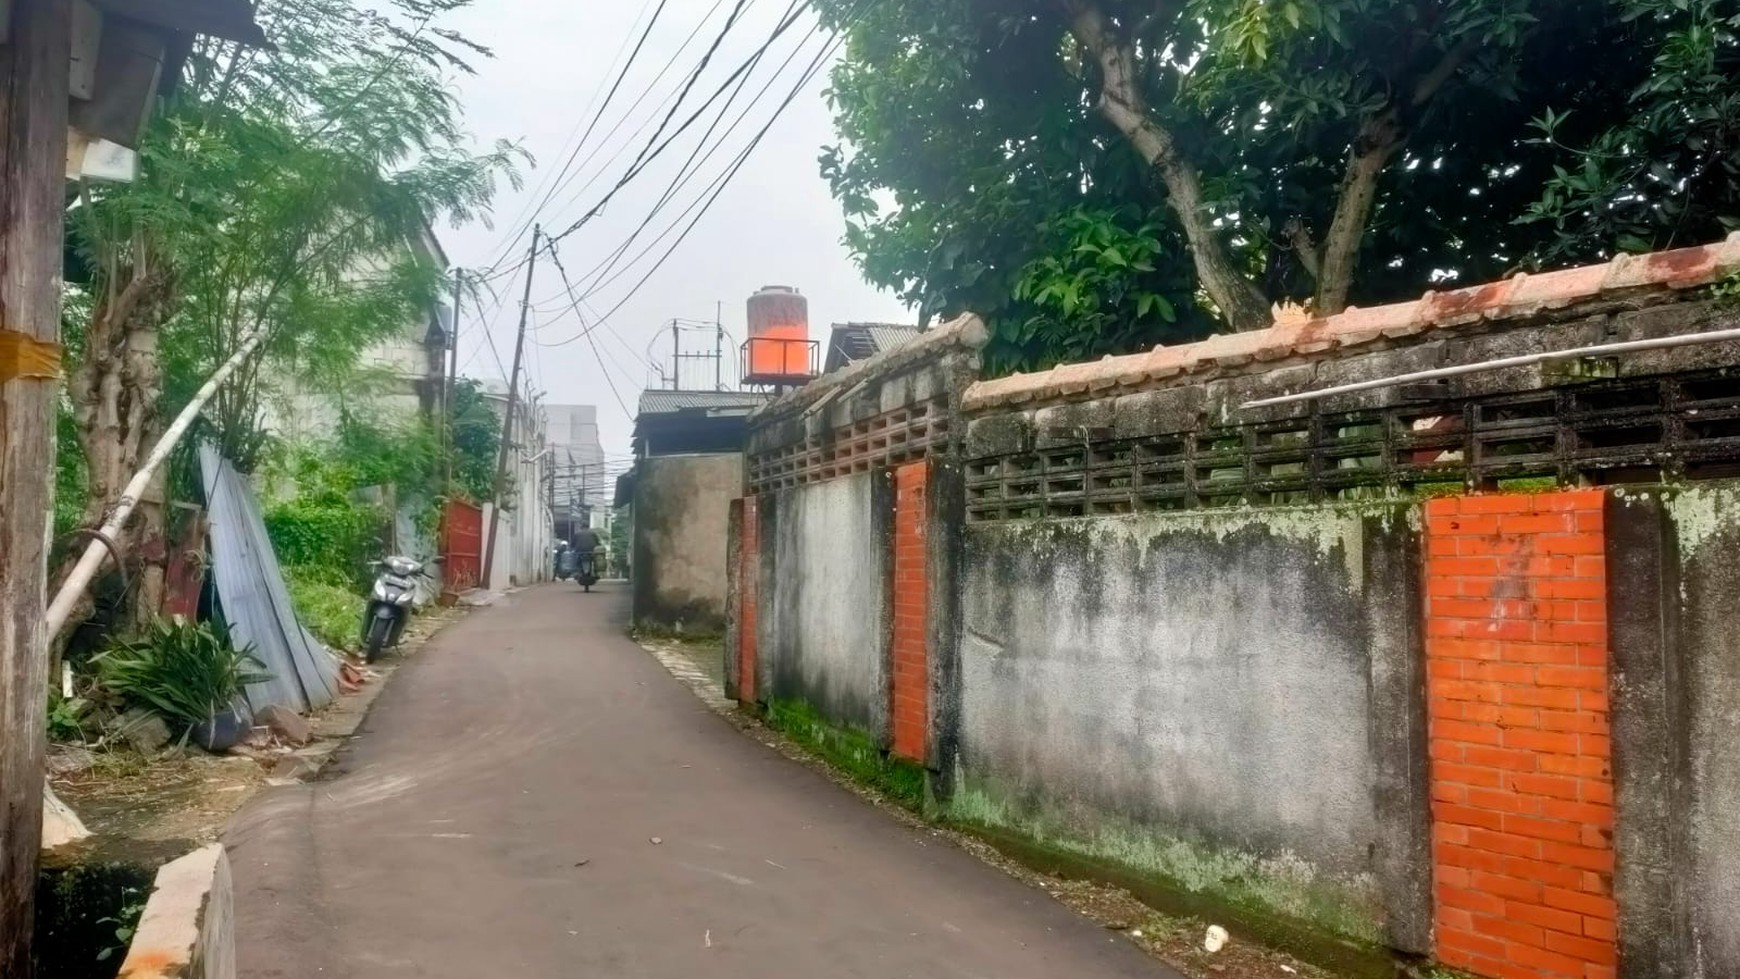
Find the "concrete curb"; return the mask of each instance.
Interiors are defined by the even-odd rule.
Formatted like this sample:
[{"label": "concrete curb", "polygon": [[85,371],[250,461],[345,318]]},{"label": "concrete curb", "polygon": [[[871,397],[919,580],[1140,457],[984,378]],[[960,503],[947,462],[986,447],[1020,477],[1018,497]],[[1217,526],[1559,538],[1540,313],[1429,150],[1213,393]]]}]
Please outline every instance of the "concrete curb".
[{"label": "concrete curb", "polygon": [[229,864],[222,844],[212,844],[162,866],[117,979],[236,979],[233,892]]}]

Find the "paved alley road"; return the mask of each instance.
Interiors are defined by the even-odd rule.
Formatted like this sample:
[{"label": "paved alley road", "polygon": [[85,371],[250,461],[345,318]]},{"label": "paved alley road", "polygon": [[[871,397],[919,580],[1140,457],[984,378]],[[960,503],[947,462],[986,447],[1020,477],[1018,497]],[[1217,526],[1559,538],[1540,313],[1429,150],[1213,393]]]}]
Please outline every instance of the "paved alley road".
[{"label": "paved alley road", "polygon": [[738,733],[622,634],[626,595],[557,585],[524,591],[449,628],[396,675],[330,781],[274,790],[242,811],[228,836],[236,884],[239,958],[243,979],[426,977],[531,979],[684,979],[691,977],[1082,979],[1174,976],[1123,941],[960,851],[913,832],[814,773]]}]

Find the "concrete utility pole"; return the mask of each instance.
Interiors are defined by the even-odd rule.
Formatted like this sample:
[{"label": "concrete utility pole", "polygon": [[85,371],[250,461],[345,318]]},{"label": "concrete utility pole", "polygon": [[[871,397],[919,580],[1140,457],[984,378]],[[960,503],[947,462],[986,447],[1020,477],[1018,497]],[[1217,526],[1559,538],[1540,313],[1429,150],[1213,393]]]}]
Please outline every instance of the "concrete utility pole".
[{"label": "concrete utility pole", "polygon": [[678,321],[673,319],[671,323],[673,350],[672,373],[672,390],[681,390],[680,375],[681,356],[680,327]]},{"label": "concrete utility pole", "polygon": [[0,977],[27,979],[34,975],[32,952],[36,887],[40,853],[46,731],[47,647],[43,624],[46,577],[46,547],[54,471],[55,402],[60,372],[61,271],[64,224],[72,6],[70,0],[13,0],[0,6],[0,65]]},{"label": "concrete utility pole", "polygon": [[722,301],[717,301],[716,306],[716,317],[715,321],[716,333],[715,371],[716,377],[716,391],[723,391],[723,353],[724,333],[722,323]]},{"label": "concrete utility pole", "polygon": [[457,268],[453,272],[453,305],[451,331],[448,340],[450,347],[446,368],[446,381],[443,387],[443,411],[445,432],[446,468],[445,485],[447,494],[452,496],[454,481],[454,462],[456,451],[456,422],[457,402],[456,391],[458,360],[458,337],[461,306],[461,272]]},{"label": "concrete utility pole", "polygon": [[542,227],[535,225],[528,260],[513,362],[508,381],[508,393],[502,426],[495,481],[496,502],[492,510],[482,569],[482,583],[485,588],[489,587],[498,537],[500,517],[512,444],[513,423],[518,399],[517,377],[521,364],[530,306],[530,297]]}]

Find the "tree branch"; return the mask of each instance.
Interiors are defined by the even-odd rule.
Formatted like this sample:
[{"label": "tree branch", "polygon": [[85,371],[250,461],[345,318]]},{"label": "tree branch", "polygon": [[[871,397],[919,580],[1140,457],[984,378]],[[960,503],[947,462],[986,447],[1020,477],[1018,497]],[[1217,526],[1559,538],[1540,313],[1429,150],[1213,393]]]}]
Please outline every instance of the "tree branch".
[{"label": "tree branch", "polygon": [[1473,37],[1464,40],[1445,53],[1436,65],[1417,80],[1412,92],[1412,106],[1417,108],[1426,104],[1454,76],[1457,71],[1478,49],[1479,45]]},{"label": "tree branch", "polygon": [[1091,0],[1056,0],[1068,23],[1070,33],[1100,68],[1101,88],[1097,109],[1157,171],[1168,192],[1168,202],[1181,221],[1201,285],[1235,332],[1265,328],[1272,322],[1269,303],[1258,288],[1238,268],[1205,211],[1199,171],[1179,153],[1173,134],[1150,117],[1139,87],[1135,52],[1130,40],[1119,36],[1102,10]]},{"label": "tree branch", "polygon": [[1295,216],[1288,219],[1282,228],[1283,238],[1287,245],[1297,256],[1301,265],[1314,281],[1321,277],[1321,252],[1301,218]]},{"label": "tree branch", "polygon": [[[1374,208],[1378,180],[1408,136],[1403,111],[1392,101],[1365,119],[1350,151],[1330,228],[1323,242],[1315,308],[1316,315],[1334,315],[1345,310],[1357,265],[1357,256]],[[1429,102],[1454,76],[1479,47],[1475,39],[1469,37],[1445,52],[1435,65],[1414,81],[1406,108],[1413,111]]]}]

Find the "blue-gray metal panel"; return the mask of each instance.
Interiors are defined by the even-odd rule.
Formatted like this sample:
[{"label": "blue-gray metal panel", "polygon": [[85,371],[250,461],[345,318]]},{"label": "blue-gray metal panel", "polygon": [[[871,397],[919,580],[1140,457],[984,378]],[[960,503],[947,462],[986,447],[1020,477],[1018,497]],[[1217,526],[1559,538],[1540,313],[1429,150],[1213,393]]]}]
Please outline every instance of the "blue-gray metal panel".
[{"label": "blue-gray metal panel", "polygon": [[254,708],[276,703],[301,711],[320,708],[336,698],[338,661],[298,622],[256,498],[244,478],[208,444],[200,446],[201,479],[207,488],[214,578],[224,617],[238,645],[252,645],[254,654],[272,675],[271,680],[248,687],[247,698]]}]

